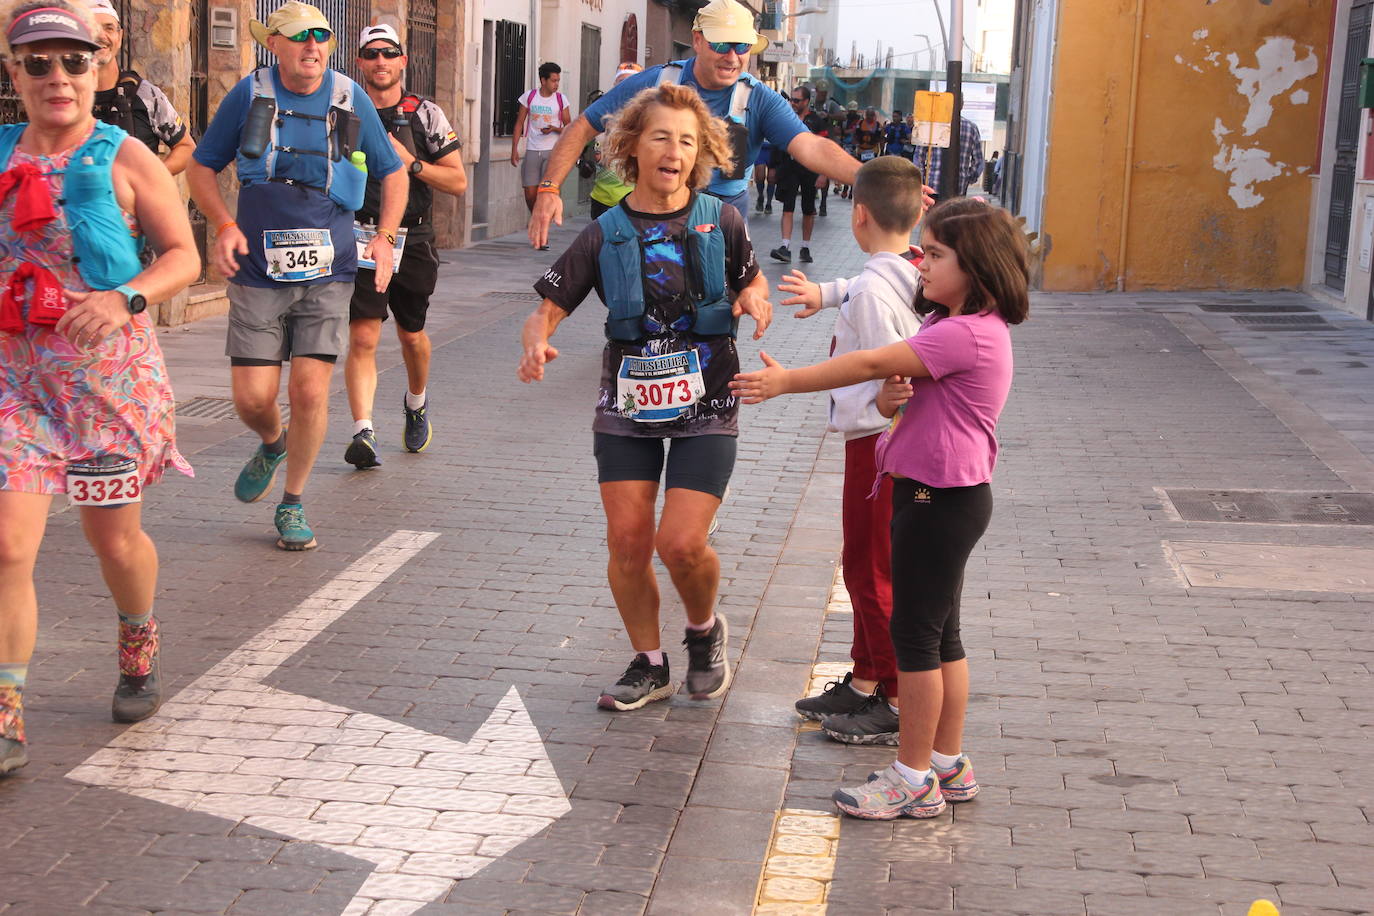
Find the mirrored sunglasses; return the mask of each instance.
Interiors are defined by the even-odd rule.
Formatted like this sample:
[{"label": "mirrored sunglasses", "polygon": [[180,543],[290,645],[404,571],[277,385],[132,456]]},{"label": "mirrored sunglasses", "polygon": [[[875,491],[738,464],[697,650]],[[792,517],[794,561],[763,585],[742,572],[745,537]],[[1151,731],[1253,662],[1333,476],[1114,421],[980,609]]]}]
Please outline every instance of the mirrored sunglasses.
[{"label": "mirrored sunglasses", "polygon": [[708,42],[709,46],[714,53],[722,55],[728,54],[732,50],[741,57],[746,55],[753,49],[753,43],[747,42]]},{"label": "mirrored sunglasses", "polygon": [[27,54],[20,59],[28,76],[39,78],[47,76],[52,70],[55,60],[60,60],[65,73],[73,76],[85,74],[90,68],[94,55],[90,52],[68,52],[55,57],[48,54]]},{"label": "mirrored sunglasses", "polygon": [[366,60],[376,60],[379,56],[387,59],[395,59],[401,57],[404,53],[401,49],[393,47],[385,47],[383,48],[364,48],[359,51],[359,58]]},{"label": "mirrored sunglasses", "polygon": [[298,33],[286,36],[290,42],[303,43],[312,38],[319,44],[325,44],[331,39],[332,35],[331,30],[321,27],[317,27],[304,30]]}]

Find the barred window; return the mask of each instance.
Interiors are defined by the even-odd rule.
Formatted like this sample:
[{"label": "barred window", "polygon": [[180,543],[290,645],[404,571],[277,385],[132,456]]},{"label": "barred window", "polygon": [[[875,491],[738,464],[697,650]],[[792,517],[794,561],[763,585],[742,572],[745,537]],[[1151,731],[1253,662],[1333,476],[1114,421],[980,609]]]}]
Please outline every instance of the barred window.
[{"label": "barred window", "polygon": [[495,75],[494,98],[496,102],[496,116],[493,123],[493,135],[499,137],[512,136],[517,117],[519,96],[526,88],[526,24],[501,20],[496,23],[495,36]]}]

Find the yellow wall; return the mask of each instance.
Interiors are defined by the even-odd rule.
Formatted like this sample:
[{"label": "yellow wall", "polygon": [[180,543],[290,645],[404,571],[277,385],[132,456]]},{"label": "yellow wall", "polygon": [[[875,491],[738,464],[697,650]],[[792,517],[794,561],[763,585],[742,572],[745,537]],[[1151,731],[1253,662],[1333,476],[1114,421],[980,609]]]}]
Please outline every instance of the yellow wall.
[{"label": "yellow wall", "polygon": [[[1135,116],[1135,151],[1126,223],[1125,288],[1130,289],[1207,288],[1242,289],[1299,287],[1303,280],[1309,207],[1309,173],[1314,170],[1333,0],[1194,0],[1142,0],[1145,9]],[[1043,227],[1048,243],[1043,284],[1048,291],[1114,289],[1119,272],[1136,0],[1061,0]]]}]

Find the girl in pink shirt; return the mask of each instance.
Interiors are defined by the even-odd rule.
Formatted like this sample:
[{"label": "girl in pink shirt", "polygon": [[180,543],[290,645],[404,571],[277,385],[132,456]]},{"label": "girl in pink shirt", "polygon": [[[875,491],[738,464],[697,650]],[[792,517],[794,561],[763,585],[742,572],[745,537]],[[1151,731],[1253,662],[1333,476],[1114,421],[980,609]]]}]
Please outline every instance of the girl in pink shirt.
[{"label": "girl in pink shirt", "polygon": [[1008,326],[1022,322],[1028,315],[1028,251],[1024,236],[1007,212],[979,200],[958,198],[937,205],[926,215],[921,243],[925,251],[915,309],[927,316],[919,332],[908,340],[876,349],[855,351],[806,368],[788,370],[763,353],[764,370],[738,374],[731,386],[747,405],[782,394],[827,390],[875,379],[887,379],[877,404],[884,415],[897,417],[876,448],[879,476],[893,479],[892,561],[893,597],[891,632],[898,665],[900,737],[897,761],[860,786],[836,790],[833,797],[841,811],[863,818],[934,817],[951,801],[970,800],[978,791],[969,760],[961,748],[969,680],[967,660],[959,636],[959,607],[965,563],[988,525],[993,507],[989,483],[998,450],[994,430],[1011,385],[1012,355]]}]

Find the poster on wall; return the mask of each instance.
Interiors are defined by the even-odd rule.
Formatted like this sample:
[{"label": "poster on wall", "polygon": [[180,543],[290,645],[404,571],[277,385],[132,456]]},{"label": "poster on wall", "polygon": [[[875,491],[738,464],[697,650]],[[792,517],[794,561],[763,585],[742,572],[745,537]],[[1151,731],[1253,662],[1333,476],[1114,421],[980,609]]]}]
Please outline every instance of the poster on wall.
[{"label": "poster on wall", "polygon": [[[975,124],[983,141],[987,143],[993,141],[998,83],[963,82],[961,87],[963,96],[962,116]],[[933,80],[931,88],[937,91],[944,91],[945,82]]]}]

